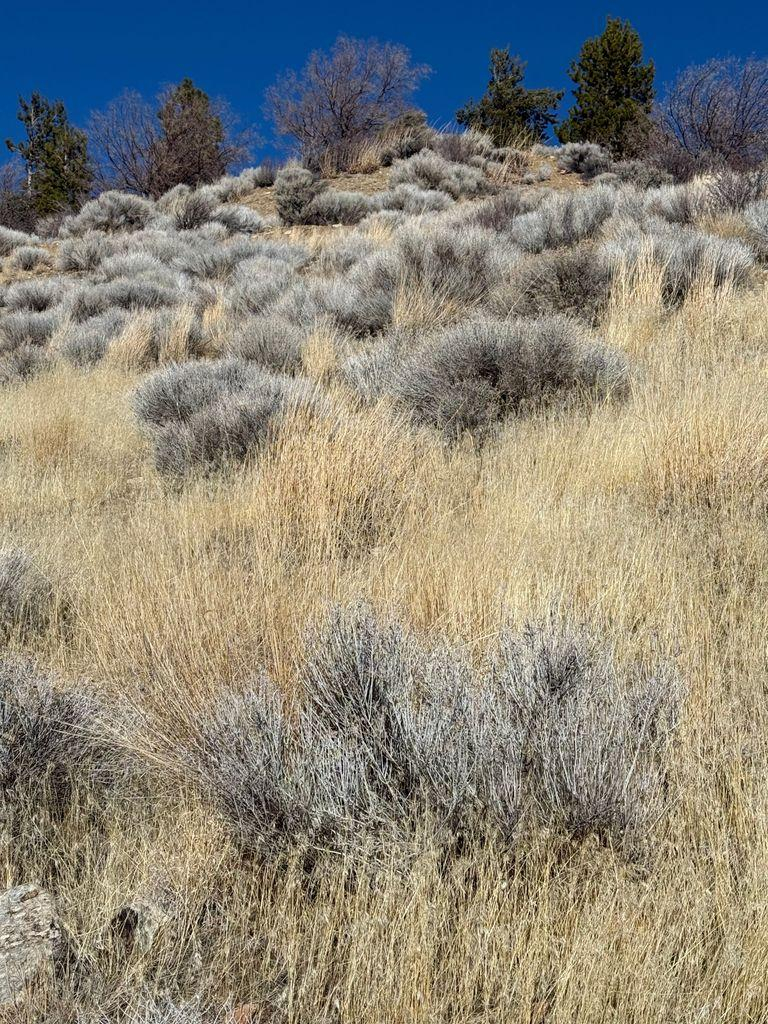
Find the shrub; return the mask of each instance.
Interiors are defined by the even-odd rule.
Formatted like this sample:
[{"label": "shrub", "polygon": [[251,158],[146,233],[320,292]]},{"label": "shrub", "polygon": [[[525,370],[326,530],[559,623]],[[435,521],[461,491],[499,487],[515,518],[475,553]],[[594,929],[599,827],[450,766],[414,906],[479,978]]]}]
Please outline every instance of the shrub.
[{"label": "shrub", "polygon": [[434,343],[428,344],[401,365],[389,389],[393,396],[409,410],[415,422],[440,428],[449,439],[468,431],[481,438],[507,416],[518,415],[557,398],[589,396],[599,398],[624,392],[627,382],[627,366],[622,356],[596,343],[587,343],[572,321],[556,315],[537,319],[469,321],[443,333]]},{"label": "shrub", "polygon": [[592,324],[596,323],[607,304],[610,293],[612,274],[609,266],[591,244],[582,243],[575,246],[531,256],[513,265],[509,279],[497,288],[490,297],[489,310],[496,316],[538,316],[553,313],[566,314],[582,318]]},{"label": "shrub", "polygon": [[111,786],[126,773],[127,761],[109,742],[102,728],[106,718],[105,710],[92,691],[82,685],[65,691],[49,676],[41,674],[29,660],[0,657],[0,786],[6,817],[13,839],[21,845],[30,827],[44,809],[52,816],[61,819],[78,783],[86,785],[91,798],[97,788]]},{"label": "shrub", "polygon": [[600,145],[588,142],[571,142],[565,144],[558,150],[556,158],[557,165],[561,170],[579,174],[586,179],[591,179],[601,173],[612,170],[612,158],[610,153]]},{"label": "shrub", "polygon": [[0,552],[0,643],[6,644],[12,636],[24,640],[45,631],[64,610],[64,605],[51,582],[24,551],[14,548],[2,548]]},{"label": "shrub", "polygon": [[384,844],[409,841],[426,828],[445,853],[465,851],[467,842],[482,844],[496,834],[513,844],[520,826],[535,823],[578,840],[590,835],[633,852],[645,841],[644,830],[662,815],[671,791],[670,748],[677,722],[682,689],[672,672],[634,667],[621,674],[607,650],[586,633],[552,621],[517,632],[505,627],[475,668],[461,649],[420,639],[395,621],[380,621],[366,605],[332,609],[324,622],[308,633],[298,676],[299,715],[287,706],[278,688],[263,674],[245,693],[220,693],[185,757],[189,772],[216,806],[242,848],[270,860],[300,845],[375,859]]},{"label": "shrub", "polygon": [[13,268],[26,271],[30,271],[40,267],[50,267],[52,264],[52,257],[49,251],[39,246],[31,245],[24,245],[16,248],[11,256],[10,263]]},{"label": "shrub", "polygon": [[717,212],[743,212],[750,204],[768,197],[768,166],[757,170],[739,173],[729,169],[722,170],[713,176],[708,185],[710,205]]},{"label": "shrub", "polygon": [[56,347],[61,356],[73,365],[81,367],[89,367],[99,363],[106,353],[112,340],[124,329],[128,320],[127,311],[116,309],[107,309],[106,311],[79,324],[72,324],[57,339]]},{"label": "shrub", "polygon": [[231,464],[246,462],[265,448],[276,436],[285,417],[298,410],[311,411],[314,405],[312,389],[296,379],[260,370],[254,366],[247,388],[199,409],[182,422],[171,422],[153,434],[154,459],[157,470],[170,477],[182,478],[196,471],[215,472]]},{"label": "shrub", "polygon": [[616,194],[612,188],[603,185],[594,187],[579,193],[552,193],[543,200],[535,210],[517,216],[509,227],[508,234],[512,241],[528,252],[540,252],[545,249],[574,244],[595,235],[600,228],[614,212],[617,201]]},{"label": "shrub", "polygon": [[5,297],[5,305],[8,310],[15,311],[43,312],[50,309],[61,302],[63,293],[61,281],[53,279],[43,279],[18,282],[10,286]]},{"label": "shrub", "polygon": [[48,342],[60,323],[59,312],[47,310],[40,312],[30,312],[22,311],[9,313],[0,318],[0,352],[9,352],[25,346],[43,346]]},{"label": "shrub", "polygon": [[4,226],[0,224],[0,257],[4,257],[9,255],[18,247],[35,243],[38,239],[33,235]]},{"label": "shrub", "polygon": [[303,223],[308,223],[320,225],[339,224],[357,224],[369,213],[375,208],[371,200],[367,197],[359,193],[338,191],[329,189],[319,193],[311,202],[305,213]]},{"label": "shrub", "polygon": [[265,219],[254,210],[246,206],[231,204],[217,206],[213,215],[215,220],[226,228],[229,234],[257,234],[265,229]]},{"label": "shrub", "polygon": [[51,360],[49,354],[38,347],[26,345],[0,355],[0,387],[8,386],[28,380],[51,367]]},{"label": "shrub", "polygon": [[614,163],[611,168],[611,173],[615,175],[620,183],[634,186],[637,190],[645,191],[651,188],[657,188],[674,183],[672,176],[662,168],[641,160],[625,160]]},{"label": "shrub", "polygon": [[761,201],[750,204],[745,211],[744,215],[746,224],[752,241],[759,255],[763,258],[768,257],[768,200]]},{"label": "shrub", "polygon": [[535,207],[536,203],[519,189],[511,188],[481,203],[468,208],[468,213],[463,222],[470,226],[475,226],[500,232],[509,230],[514,219],[521,214],[528,213]]},{"label": "shrub", "polygon": [[438,190],[427,190],[416,185],[404,183],[376,197],[383,210],[400,210],[410,215],[416,215],[433,212],[441,212],[449,208],[453,203],[453,199],[445,193]]},{"label": "shrub", "polygon": [[112,233],[141,230],[147,226],[155,214],[155,207],[151,201],[135,195],[114,191],[106,191],[84,205],[78,214],[66,218],[62,225],[61,232],[62,237],[80,236],[90,231],[102,231]]},{"label": "shrub", "polygon": [[306,224],[313,201],[327,188],[327,183],[319,180],[310,171],[294,164],[285,167],[277,173],[274,184],[274,192],[278,214],[282,222],[288,225]]},{"label": "shrub", "polygon": [[343,238],[331,245],[326,245],[320,252],[317,263],[320,273],[331,274],[343,272],[348,270],[363,259],[368,257],[377,251],[378,247],[374,241],[362,234],[356,232],[347,234]]},{"label": "shrub", "polygon": [[303,345],[306,339],[306,332],[296,325],[272,316],[263,316],[248,319],[239,327],[225,345],[225,354],[234,358],[244,360],[269,369],[290,373],[298,370],[301,366]]},{"label": "shrub", "polygon": [[602,254],[614,271],[621,266],[635,269],[644,257],[650,257],[661,269],[662,298],[669,306],[679,305],[694,287],[700,286],[741,288],[750,281],[755,260],[753,254],[747,246],[733,239],[725,239],[691,230],[659,227],[644,235],[633,234],[604,244]]},{"label": "shrub", "polygon": [[454,199],[487,195],[493,192],[494,188],[482,172],[476,168],[461,164],[449,162],[430,150],[424,150],[407,160],[395,162],[390,173],[390,185],[411,184],[427,190],[442,191]]},{"label": "shrub", "polygon": [[295,272],[290,265],[282,261],[263,257],[257,257],[245,260],[238,265],[226,297],[227,307],[237,316],[251,316],[260,312],[287,290],[295,276]]},{"label": "shrub", "polygon": [[700,180],[677,185],[669,185],[650,190],[647,195],[645,205],[647,211],[674,224],[689,225],[708,212],[710,205],[709,195],[706,187]]},{"label": "shrub", "polygon": [[551,179],[553,171],[550,164],[545,163],[540,165],[534,170],[526,172],[521,178],[523,185],[530,185],[547,181]]},{"label": "shrub", "polygon": [[174,228],[178,230],[197,229],[211,220],[217,204],[216,198],[203,188],[193,190],[189,185],[178,184],[158,199],[156,205],[157,210],[169,217]]},{"label": "shrub", "polygon": [[56,268],[62,271],[91,272],[97,269],[104,260],[114,253],[114,242],[105,234],[98,232],[87,232],[81,236],[74,238],[61,240],[58,247],[56,258]]}]

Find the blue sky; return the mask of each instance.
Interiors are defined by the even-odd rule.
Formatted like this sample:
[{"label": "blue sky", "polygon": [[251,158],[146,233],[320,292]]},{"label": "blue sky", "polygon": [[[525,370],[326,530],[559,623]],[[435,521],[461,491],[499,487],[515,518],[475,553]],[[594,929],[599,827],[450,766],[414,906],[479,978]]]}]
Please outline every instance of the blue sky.
[{"label": "blue sky", "polygon": [[686,65],[719,55],[768,56],[768,4],[753,2],[711,5],[693,0],[633,2],[614,7],[551,0],[547,3],[503,3],[473,0],[420,3],[416,0],[386,0],[378,4],[332,0],[312,4],[295,0],[273,0],[268,4],[230,0],[220,3],[133,0],[128,6],[97,2],[65,4],[42,0],[35,4],[7,3],[2,16],[3,44],[0,60],[0,140],[18,136],[17,97],[36,89],[52,98],[63,98],[74,121],[83,124],[90,113],[130,86],[151,97],[163,85],[188,75],[211,94],[225,97],[244,121],[261,127],[262,92],[282,69],[300,65],[311,48],[327,48],[339,33],[405,43],[417,61],[430,64],[434,71],[417,98],[432,123],[445,124],[467,97],[480,95],[485,87],[489,48],[508,45],[528,62],[527,85],[567,88],[567,67],[585,38],[602,30],[606,14],[627,18],[635,25],[657,66],[657,83],[665,81]]}]

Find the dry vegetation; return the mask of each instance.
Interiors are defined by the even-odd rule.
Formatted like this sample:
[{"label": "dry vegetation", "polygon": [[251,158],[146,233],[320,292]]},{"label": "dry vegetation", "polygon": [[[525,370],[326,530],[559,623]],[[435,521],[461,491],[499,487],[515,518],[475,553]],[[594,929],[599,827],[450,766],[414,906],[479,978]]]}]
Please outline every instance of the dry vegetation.
[{"label": "dry vegetation", "polygon": [[[488,198],[450,198],[440,212],[375,213],[358,227],[249,225],[250,236],[231,229],[209,195],[197,215],[176,197],[162,215],[201,217],[191,228],[146,227],[153,212],[133,206],[134,228],[85,235],[89,214],[40,246],[49,256],[28,272],[3,259],[3,278],[50,290],[38,300],[4,284],[5,385],[0,395],[0,626],[6,843],[0,856],[4,886],[37,879],[53,892],[69,936],[68,961],[8,1021],[194,1024],[232,1019],[272,1022],[574,1024],[762,1021],[768,1001],[768,794],[766,790],[768,648],[768,300],[759,199],[716,236],[723,214],[671,188],[644,193],[617,182],[550,191],[546,182]],[[482,157],[449,167],[453,193],[495,192]],[[119,908],[152,906],[160,924],[126,939]],[[435,193],[423,156],[394,175]],[[585,278],[579,245],[606,271]]]}]

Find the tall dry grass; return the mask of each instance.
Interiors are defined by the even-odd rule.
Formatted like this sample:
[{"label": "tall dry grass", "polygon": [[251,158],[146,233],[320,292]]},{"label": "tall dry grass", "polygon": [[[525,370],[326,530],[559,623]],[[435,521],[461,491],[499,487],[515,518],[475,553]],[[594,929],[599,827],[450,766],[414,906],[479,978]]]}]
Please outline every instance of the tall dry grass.
[{"label": "tall dry grass", "polygon": [[[740,296],[703,289],[670,315],[649,275],[617,289],[605,326],[607,340],[630,355],[636,372],[630,400],[585,411],[550,412],[509,425],[496,447],[446,451],[431,433],[414,433],[385,408],[360,413],[336,390],[337,421],[285,432],[275,450],[254,467],[174,491],[165,487],[154,470],[125,398],[138,376],[126,366],[107,365],[87,374],[63,368],[4,394],[0,410],[0,516],[3,536],[45,559],[74,595],[77,614],[69,636],[45,635],[33,653],[67,679],[92,678],[109,693],[127,695],[146,725],[142,735],[157,797],[146,805],[113,807],[100,834],[86,809],[74,810],[29,846],[25,874],[45,877],[55,859],[58,896],[86,977],[103,981],[41,993],[25,1020],[39,1020],[43,1005],[64,1021],[76,1005],[114,1012],[146,989],[254,1004],[254,1021],[616,1023],[761,1021],[768,1005],[768,647],[768,286]],[[370,878],[330,860],[309,883],[300,863],[267,870],[241,861],[212,812],[176,780],[172,753],[222,684],[241,685],[263,664],[290,689],[305,627],[329,603],[362,597],[423,630],[479,647],[506,622],[538,618],[552,609],[593,624],[614,643],[619,657],[676,661],[687,689],[677,760],[680,794],[667,819],[656,825],[648,858],[633,864],[608,848],[538,835],[513,854],[484,846],[446,866],[427,845],[407,867],[395,859]],[[145,892],[165,894],[173,919],[148,951],[93,946],[115,908]],[[5,850],[0,885],[20,882],[18,856]]]}]

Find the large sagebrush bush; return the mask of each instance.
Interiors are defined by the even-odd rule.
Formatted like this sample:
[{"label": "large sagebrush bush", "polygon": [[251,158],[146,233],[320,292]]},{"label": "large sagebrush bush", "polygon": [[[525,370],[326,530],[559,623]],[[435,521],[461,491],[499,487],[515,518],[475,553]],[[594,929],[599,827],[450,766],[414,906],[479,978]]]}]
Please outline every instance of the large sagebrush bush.
[{"label": "large sagebrush bush", "polygon": [[525,251],[537,253],[547,249],[574,244],[595,235],[615,211],[618,201],[615,190],[602,184],[580,192],[552,192],[533,210],[519,214],[512,221],[506,233],[513,242]]},{"label": "large sagebrush bush", "polygon": [[297,164],[289,164],[277,173],[274,184],[274,193],[278,215],[283,223],[289,225],[304,224],[311,215],[310,210],[313,202],[327,187],[327,182],[321,181],[310,171]]},{"label": "large sagebrush bush", "polygon": [[94,272],[104,260],[113,254],[115,250],[114,240],[102,232],[87,232],[80,236],[60,240],[56,255],[56,266],[58,270],[76,272]]},{"label": "large sagebrush bush", "polygon": [[556,158],[557,165],[561,170],[578,174],[587,180],[612,169],[612,158],[610,153],[599,144],[587,142],[571,142],[559,147]]},{"label": "large sagebrush bush", "polygon": [[306,332],[296,325],[277,317],[268,315],[248,318],[242,322],[225,343],[225,354],[234,358],[245,360],[266,368],[289,373],[298,371],[301,366],[303,349],[306,338]]},{"label": "large sagebrush bush", "polygon": [[265,219],[256,211],[246,206],[235,204],[226,204],[216,207],[212,217],[218,223],[224,226],[230,235],[239,234],[255,235],[263,231],[266,225]]},{"label": "large sagebrush bush", "polygon": [[758,255],[762,258],[768,258],[768,199],[752,203],[744,210],[744,217],[750,239]]},{"label": "large sagebrush bush", "polygon": [[119,309],[107,309],[106,311],[80,323],[71,323],[56,338],[56,350],[65,360],[78,367],[90,367],[96,365],[105,355],[111,342],[125,328],[128,318],[127,311]]},{"label": "large sagebrush bush", "polygon": [[211,472],[231,463],[244,462],[265,447],[275,436],[285,418],[300,412],[314,412],[318,406],[312,385],[283,374],[273,373],[245,360],[227,359],[212,363],[190,363],[173,365],[150,376],[133,394],[133,408],[139,419],[148,427],[157,470],[171,477],[182,478],[196,471]]},{"label": "large sagebrush bush", "polygon": [[468,432],[482,438],[506,417],[519,414],[555,399],[575,398],[596,399],[622,394],[627,385],[627,364],[620,354],[586,338],[573,321],[556,315],[533,319],[471,320],[448,330],[405,360],[394,375],[389,390],[418,423],[439,427],[448,438]]},{"label": "large sagebrush bush", "polygon": [[16,249],[22,246],[34,244],[40,240],[34,235],[7,227],[4,225],[0,225],[0,257],[4,257],[8,256]]},{"label": "large sagebrush bush", "polygon": [[0,387],[9,386],[29,380],[52,367],[53,362],[47,351],[36,346],[23,345],[12,350],[0,353]]},{"label": "large sagebrush bush", "polygon": [[240,262],[234,271],[226,298],[227,307],[236,316],[250,316],[260,313],[272,302],[285,292],[296,276],[292,266],[286,262],[265,257],[254,257]]},{"label": "large sagebrush bush", "polygon": [[24,245],[16,248],[11,255],[9,262],[12,268],[25,271],[51,267],[53,262],[52,254],[46,249],[38,245]]},{"label": "large sagebrush bush", "polygon": [[439,190],[425,189],[414,184],[402,183],[387,191],[374,197],[382,210],[389,210],[402,211],[410,215],[441,212],[452,206],[454,200],[447,194]]},{"label": "large sagebrush bush", "polygon": [[64,285],[61,279],[45,279],[21,281],[11,284],[5,295],[5,306],[8,310],[15,311],[44,312],[51,309],[62,301],[64,293]]},{"label": "large sagebrush bush", "polygon": [[7,313],[0,317],[0,352],[10,352],[25,346],[45,346],[61,323],[61,316],[57,310],[46,310],[39,312],[22,311]]},{"label": "large sagebrush bush", "polygon": [[462,163],[450,162],[431,150],[423,150],[408,160],[398,161],[394,164],[390,173],[390,186],[409,184],[428,190],[433,190],[445,193],[454,199],[487,195],[494,191],[494,187],[481,170]]},{"label": "large sagebrush bush", "polygon": [[529,256],[513,265],[507,279],[493,291],[489,298],[488,307],[494,316],[537,316],[555,313],[578,317],[593,325],[598,321],[608,302],[612,279],[611,267],[594,245],[586,242]]},{"label": "large sagebrush bush", "polygon": [[159,198],[155,206],[160,212],[169,216],[172,224],[178,230],[198,229],[211,220],[214,212],[218,204],[215,196],[203,189],[193,189],[185,184],[178,184]]},{"label": "large sagebrush bush", "polygon": [[63,238],[82,235],[89,231],[100,231],[112,233],[141,230],[146,227],[155,215],[155,205],[149,200],[138,196],[116,191],[105,191],[96,198],[87,202],[78,213],[66,218],[62,224],[60,233]]},{"label": "large sagebrush bush", "polygon": [[518,632],[506,627],[476,665],[456,646],[423,640],[395,621],[379,620],[368,605],[332,609],[324,621],[307,634],[298,676],[297,710],[288,707],[278,688],[263,674],[243,693],[222,693],[201,725],[201,741],[190,746],[186,756],[189,773],[218,808],[240,846],[270,859],[300,845],[374,858],[384,844],[407,842],[424,830],[449,853],[498,835],[513,844],[523,828],[539,826],[579,839],[589,835],[636,850],[646,839],[644,829],[657,822],[668,801],[671,776],[670,750],[682,691],[673,672],[635,667],[620,673],[608,650],[587,633],[551,620]]}]

